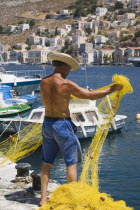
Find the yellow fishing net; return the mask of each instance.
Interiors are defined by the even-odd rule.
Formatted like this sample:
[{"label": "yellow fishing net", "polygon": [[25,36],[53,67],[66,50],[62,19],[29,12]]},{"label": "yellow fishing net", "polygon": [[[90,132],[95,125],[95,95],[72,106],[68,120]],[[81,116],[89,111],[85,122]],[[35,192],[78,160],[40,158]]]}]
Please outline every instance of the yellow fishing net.
[{"label": "yellow fishing net", "polygon": [[0,167],[10,162],[16,162],[20,159],[24,158],[25,156],[29,155],[34,151],[42,144],[42,140],[41,129],[42,125],[38,123],[33,123],[26,127],[18,133],[15,134],[4,141],[0,143]]},{"label": "yellow fishing net", "polygon": [[[123,96],[127,93],[132,92],[132,88],[128,79],[121,75],[114,75],[112,79],[114,83],[121,84],[123,85],[123,89],[119,92],[117,91],[102,99],[98,103],[98,108],[100,112],[104,115],[105,123],[99,127],[98,127],[95,135],[93,138],[84,161],[83,168],[80,178],[78,182],[74,182],[67,184],[65,184],[57,188],[51,195],[49,200],[46,204],[39,208],[39,210],[47,210],[51,209],[60,210],[80,210],[84,209],[91,210],[131,210],[134,208],[127,207],[124,201],[114,201],[111,196],[105,193],[99,193],[98,172],[98,164],[99,154],[101,150],[102,146],[110,128],[114,116],[117,112],[120,102]],[[107,87],[101,88],[103,89]]]},{"label": "yellow fishing net", "polygon": [[[123,89],[119,92],[117,91],[104,98],[97,101],[97,106],[100,112],[104,117],[104,123],[97,127],[96,133],[92,140],[92,142],[85,157],[83,167],[80,178],[78,182],[74,182],[60,186],[53,192],[50,198],[49,202],[42,206],[39,210],[47,210],[51,209],[60,210],[80,210],[84,209],[91,210],[129,210],[133,208],[127,207],[124,201],[114,201],[109,194],[101,193],[99,192],[98,173],[98,162],[99,156],[102,146],[110,128],[115,115],[116,114],[122,98],[126,93],[132,92],[132,88],[130,84],[129,79],[124,76],[120,75],[114,75],[112,79],[113,83],[119,84],[123,84]],[[42,124],[33,123],[13,136],[4,141],[0,145],[0,166],[4,165],[8,161],[16,162],[18,160],[30,154],[34,151],[41,145],[42,141],[41,128]],[[102,89],[112,86],[111,85],[101,88]]]}]

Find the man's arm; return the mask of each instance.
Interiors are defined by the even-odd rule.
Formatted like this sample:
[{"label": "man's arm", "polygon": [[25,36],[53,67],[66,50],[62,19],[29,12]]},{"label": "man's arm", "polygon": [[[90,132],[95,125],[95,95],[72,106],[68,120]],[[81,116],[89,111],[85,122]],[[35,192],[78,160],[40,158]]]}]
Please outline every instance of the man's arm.
[{"label": "man's arm", "polygon": [[110,87],[103,90],[95,91],[90,91],[77,85],[77,84],[71,81],[70,80],[68,84],[70,93],[71,94],[78,98],[85,99],[96,100],[106,96],[107,95],[111,93],[116,91],[120,91],[122,89],[122,85],[116,84],[115,84]]}]

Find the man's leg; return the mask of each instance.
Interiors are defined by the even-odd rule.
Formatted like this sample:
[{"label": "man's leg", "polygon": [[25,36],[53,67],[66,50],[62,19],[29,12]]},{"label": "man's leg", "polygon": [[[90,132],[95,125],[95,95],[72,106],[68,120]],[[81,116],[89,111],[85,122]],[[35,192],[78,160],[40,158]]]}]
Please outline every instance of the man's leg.
[{"label": "man's leg", "polygon": [[41,171],[41,199],[39,204],[42,205],[46,203],[47,199],[47,188],[50,176],[50,171],[52,164],[47,163],[43,163]]},{"label": "man's leg", "polygon": [[68,165],[66,174],[67,178],[67,182],[69,183],[70,182],[77,181],[77,164],[75,164],[73,165],[69,166]]}]

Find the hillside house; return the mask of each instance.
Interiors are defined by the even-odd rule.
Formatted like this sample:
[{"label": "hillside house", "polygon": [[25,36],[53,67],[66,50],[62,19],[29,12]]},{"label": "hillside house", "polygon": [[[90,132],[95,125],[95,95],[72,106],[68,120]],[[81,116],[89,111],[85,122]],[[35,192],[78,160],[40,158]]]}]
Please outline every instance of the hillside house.
[{"label": "hillside house", "polygon": [[96,16],[100,16],[100,17],[105,15],[107,12],[108,11],[107,8],[101,7],[97,7],[96,10]]},{"label": "hillside house", "polygon": [[20,50],[24,50],[29,46],[27,44],[23,43],[17,43],[15,46],[15,48]]},{"label": "hillside house", "polygon": [[119,49],[115,49],[114,52],[114,57],[113,55],[114,59],[114,63],[117,64],[124,64],[125,63],[124,60],[124,53],[126,48],[117,48]]},{"label": "hillside house", "polygon": [[99,50],[95,50],[94,48],[93,53],[93,63],[95,64],[99,64]]},{"label": "hillside house", "polygon": [[26,30],[29,30],[30,29],[30,25],[28,24],[22,23],[24,24],[19,24],[18,29],[22,31],[22,32]]},{"label": "hillside house", "polygon": [[36,32],[44,33],[46,31],[46,27],[38,27],[36,30]]},{"label": "hillside house", "polygon": [[55,36],[58,35],[56,36],[60,35],[58,36],[63,37],[67,35],[68,33],[68,31],[64,28],[58,28],[56,29],[58,30],[54,29],[49,30],[49,35],[51,36]]},{"label": "hillside house", "polygon": [[77,43],[79,49],[80,45],[80,44],[85,43],[85,42],[87,38],[88,37],[80,36],[73,36],[72,39],[72,43]]},{"label": "hillside house", "polygon": [[117,41],[119,37],[120,33],[120,31],[118,30],[114,30],[116,31],[112,31],[108,32],[108,40],[111,41]]},{"label": "hillside house", "polygon": [[85,34],[84,30],[77,30],[79,29],[75,30],[74,35],[75,36],[85,36]]},{"label": "hillside house", "polygon": [[74,21],[72,24],[72,28],[76,30],[76,29],[81,30],[84,28],[84,21]]},{"label": "hillside house", "polygon": [[61,28],[65,29],[68,33],[71,31],[72,27],[71,25],[65,24],[64,25],[63,24]]},{"label": "hillside house", "polygon": [[6,45],[0,44],[0,52],[8,51],[9,48],[10,50],[10,45]]},{"label": "hillside house", "polygon": [[[98,60],[99,64],[102,64],[107,63],[111,61],[112,61],[112,55],[114,51],[113,49],[102,49],[98,51],[98,57],[99,55]],[[110,60],[105,60],[105,57],[108,57],[109,59]]]},{"label": "hillside house", "polygon": [[18,29],[19,28],[15,25],[8,25],[7,28],[7,32],[8,32],[12,33]]},{"label": "hillside house", "polygon": [[31,44],[39,44],[40,42],[40,36],[32,35],[29,37],[28,38],[28,43]]},{"label": "hillside house", "polygon": [[59,38],[55,38],[57,37],[53,38],[50,38],[50,47],[55,47],[62,46],[60,47],[64,46],[65,42],[63,39]]},{"label": "hillside house", "polygon": [[46,63],[48,61],[47,56],[49,51],[45,49],[41,48],[42,49],[33,49],[28,51],[28,63],[35,64],[39,64]]},{"label": "hillside house", "polygon": [[3,61],[6,62],[10,60],[10,51],[5,51],[3,52],[2,52],[1,56],[2,54],[2,57]]},{"label": "hillside house", "polygon": [[91,43],[85,42],[87,43],[84,43],[80,44],[79,52],[82,53],[86,52],[90,52],[93,51],[93,44]]},{"label": "hillside house", "polygon": [[26,51],[19,51],[18,54],[18,61],[21,63],[28,63],[28,51],[24,50]]},{"label": "hillside house", "polygon": [[93,61],[93,51],[89,51],[91,52],[84,52],[80,55],[82,55],[82,63],[85,64],[91,64]]}]

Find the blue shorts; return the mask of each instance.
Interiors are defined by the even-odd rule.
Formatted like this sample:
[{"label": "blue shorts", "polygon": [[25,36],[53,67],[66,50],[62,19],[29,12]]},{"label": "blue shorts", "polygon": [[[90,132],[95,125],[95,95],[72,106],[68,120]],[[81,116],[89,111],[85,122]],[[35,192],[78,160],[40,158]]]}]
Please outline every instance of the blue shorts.
[{"label": "blue shorts", "polygon": [[77,129],[74,123],[70,120],[65,120],[67,119],[62,120],[58,120],[56,121],[48,119],[45,118],[43,123],[42,132],[43,137],[42,152],[42,160],[43,162],[53,164],[57,154],[60,149],[60,151],[66,164],[66,166],[70,166],[76,163],[82,159],[82,156],[80,143],[76,135],[75,134],[75,130],[77,130]]}]

